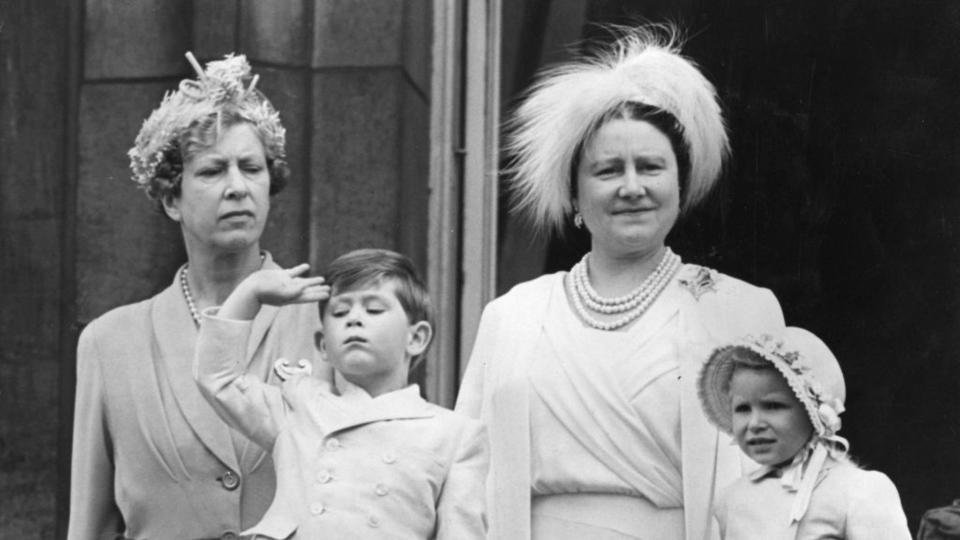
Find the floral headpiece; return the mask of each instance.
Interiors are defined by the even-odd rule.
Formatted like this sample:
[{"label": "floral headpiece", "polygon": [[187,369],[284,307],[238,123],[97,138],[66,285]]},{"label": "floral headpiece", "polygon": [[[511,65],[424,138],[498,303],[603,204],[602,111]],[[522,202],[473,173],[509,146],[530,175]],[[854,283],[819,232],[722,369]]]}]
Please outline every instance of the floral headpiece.
[{"label": "floral headpiece", "polygon": [[841,369],[835,357],[822,341],[810,332],[799,328],[788,327],[782,336],[764,335],[748,337],[735,344],[716,349],[705,364],[698,381],[700,398],[708,418],[723,431],[732,434],[731,403],[729,393],[729,384],[734,367],[732,352],[738,348],[751,351],[772,364],[784,377],[797,398],[803,405],[818,437],[837,449],[846,450],[847,444],[844,439],[836,435],[841,427],[840,415],[844,411],[845,385]]},{"label": "floral headpiece", "polygon": [[599,121],[612,110],[626,103],[649,105],[670,113],[679,122],[690,159],[689,183],[683,194],[682,208],[688,208],[706,196],[719,176],[729,149],[728,139],[715,89],[692,62],[679,54],[677,31],[670,27],[644,26],[625,33],[609,50],[595,58],[583,58],[545,70],[507,124],[508,134],[506,149],[513,161],[508,169],[516,209],[524,211],[540,229],[562,228],[566,215],[572,214],[571,169],[577,150]]},{"label": "floral headpiece", "polygon": [[128,151],[133,180],[152,197],[158,195],[151,192],[151,183],[157,175],[158,166],[164,159],[164,154],[173,147],[188,130],[207,117],[218,116],[227,109],[253,125],[263,139],[266,155],[272,158],[285,159],[285,130],[280,121],[279,115],[268,100],[256,87],[259,76],[251,76],[251,69],[245,55],[228,55],[222,60],[209,62],[204,71],[193,55],[187,51],[186,56],[197,73],[198,79],[185,79],[180,82],[178,90],[166,93],[160,105],[144,122],[132,148]]}]

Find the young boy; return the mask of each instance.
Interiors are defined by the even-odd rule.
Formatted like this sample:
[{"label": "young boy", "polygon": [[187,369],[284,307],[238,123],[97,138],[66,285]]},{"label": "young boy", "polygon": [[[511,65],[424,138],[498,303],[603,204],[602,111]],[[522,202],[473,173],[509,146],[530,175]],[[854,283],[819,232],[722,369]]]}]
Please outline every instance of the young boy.
[{"label": "young boy", "polygon": [[[488,458],[485,435],[479,423],[422,400],[417,386],[406,383],[411,363],[423,356],[432,338],[429,297],[407,257],[387,250],[363,249],[339,257],[329,267],[324,285],[323,278],[300,278],[307,264],[287,270],[257,271],[240,284],[220,308],[205,310],[197,347],[194,374],[203,394],[227,423],[272,453],[277,474],[275,499],[260,523],[242,534],[268,538],[381,538],[470,540],[485,538],[484,489]],[[278,360],[277,373],[284,381],[281,389],[245,376],[242,364],[252,319],[263,304],[277,305],[318,301],[323,328],[316,336],[316,347],[335,371],[332,384],[310,376],[311,366],[303,360],[294,368]]]},{"label": "young boy", "polygon": [[895,485],[882,472],[861,470],[846,457],[848,442],[837,434],[845,398],[845,384],[838,361],[822,341],[807,330],[790,327],[780,336],[765,335],[716,349],[706,363],[698,381],[700,398],[707,417],[723,431],[732,435],[743,452],[763,467],[724,490],[714,511],[724,540],[832,539],[845,540],[907,540],[911,538]]}]

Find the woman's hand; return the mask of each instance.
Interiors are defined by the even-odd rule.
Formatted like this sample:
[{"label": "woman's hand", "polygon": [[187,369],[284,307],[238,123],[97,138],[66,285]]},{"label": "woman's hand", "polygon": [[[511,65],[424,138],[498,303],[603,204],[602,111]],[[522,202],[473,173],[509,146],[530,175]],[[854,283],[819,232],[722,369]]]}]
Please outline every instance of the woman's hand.
[{"label": "woman's hand", "polygon": [[255,299],[261,304],[274,305],[280,306],[295,303],[306,303],[317,302],[329,298],[330,287],[324,284],[324,278],[319,276],[315,277],[299,277],[309,269],[309,264],[304,263],[288,269],[280,269],[260,270],[250,275],[245,281],[249,281]]},{"label": "woman's hand", "polygon": [[280,306],[289,304],[317,302],[329,298],[331,288],[324,284],[324,277],[299,277],[309,269],[309,265],[305,263],[288,269],[276,269],[260,270],[253,273],[237,286],[221,307],[217,315],[222,318],[237,320],[252,320],[263,304]]}]

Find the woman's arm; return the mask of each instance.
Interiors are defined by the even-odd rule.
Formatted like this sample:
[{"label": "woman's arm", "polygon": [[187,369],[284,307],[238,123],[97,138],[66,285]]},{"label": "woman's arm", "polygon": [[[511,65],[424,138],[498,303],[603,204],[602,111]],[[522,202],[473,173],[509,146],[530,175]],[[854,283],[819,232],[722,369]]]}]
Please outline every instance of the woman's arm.
[{"label": "woman's arm", "polygon": [[459,388],[455,406],[457,412],[476,419],[481,418],[484,396],[485,379],[487,371],[487,364],[492,361],[493,351],[496,341],[496,329],[498,318],[492,308],[493,304],[488,304],[482,314],[473,347],[467,367]]},{"label": "woman's arm", "polygon": [[453,463],[449,469],[437,505],[437,540],[481,540],[486,538],[487,524],[485,509],[485,483],[487,475],[489,457],[485,431],[478,422],[469,422],[461,432]]},{"label": "woman's arm", "polygon": [[114,536],[124,531],[123,519],[114,499],[114,471],[112,442],[108,427],[104,402],[103,378],[100,366],[100,353],[96,345],[96,320],[80,336],[77,355],[77,385],[75,406],[71,474],[70,511],[67,540],[93,540]]}]

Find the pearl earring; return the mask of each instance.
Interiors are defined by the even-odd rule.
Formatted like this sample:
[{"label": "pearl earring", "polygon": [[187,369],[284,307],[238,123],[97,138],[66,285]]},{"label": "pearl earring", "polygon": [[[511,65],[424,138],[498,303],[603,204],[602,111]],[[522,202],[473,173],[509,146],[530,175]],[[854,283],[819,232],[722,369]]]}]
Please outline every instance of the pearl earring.
[{"label": "pearl earring", "polygon": [[574,216],[574,224],[577,229],[581,229],[584,225],[584,221],[582,215],[578,212],[576,212]]}]

